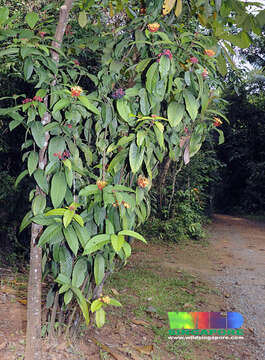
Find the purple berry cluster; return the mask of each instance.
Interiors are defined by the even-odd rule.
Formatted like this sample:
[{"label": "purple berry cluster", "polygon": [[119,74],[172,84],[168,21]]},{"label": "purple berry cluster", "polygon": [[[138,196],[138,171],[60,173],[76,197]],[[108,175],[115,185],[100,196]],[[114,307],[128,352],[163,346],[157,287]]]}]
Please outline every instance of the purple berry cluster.
[{"label": "purple berry cluster", "polygon": [[113,99],[120,99],[125,95],[125,91],[121,88],[118,89],[111,95]]}]

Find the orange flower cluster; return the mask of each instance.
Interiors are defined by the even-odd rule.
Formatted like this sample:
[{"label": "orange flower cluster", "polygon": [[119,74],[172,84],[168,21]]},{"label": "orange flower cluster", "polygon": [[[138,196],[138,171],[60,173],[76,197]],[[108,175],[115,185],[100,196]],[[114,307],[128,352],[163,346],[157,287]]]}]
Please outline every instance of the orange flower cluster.
[{"label": "orange flower cluster", "polygon": [[210,49],[206,49],[205,52],[206,55],[210,57],[212,57],[217,53],[215,51]]},{"label": "orange flower cluster", "polygon": [[199,192],[198,188],[193,188],[193,191],[198,192]]},{"label": "orange flower cluster", "polygon": [[205,79],[206,77],[207,79],[208,73],[207,69],[204,69],[202,73],[202,77]]},{"label": "orange flower cluster", "polygon": [[97,180],[96,185],[97,185],[99,190],[103,190],[103,189],[107,184],[107,182],[106,181],[98,180]]},{"label": "orange flower cluster", "polygon": [[[120,203],[123,204],[124,207],[128,209],[129,207],[130,209],[130,206],[127,202],[123,201]],[[116,208],[117,207],[119,207],[119,204],[117,200],[116,199],[115,203],[112,204],[112,206]]]},{"label": "orange flower cluster", "polygon": [[158,23],[150,23],[152,24],[148,24],[148,26],[147,26],[149,31],[152,32],[157,32],[159,30],[160,26],[160,24]]},{"label": "orange flower cluster", "polygon": [[110,304],[110,297],[108,296],[103,296],[105,297],[100,297],[98,300],[104,303],[109,304]]},{"label": "orange flower cluster", "polygon": [[149,185],[149,180],[141,175],[138,177],[137,183],[139,187],[144,188]]},{"label": "orange flower cluster", "polygon": [[214,117],[214,120],[213,125],[216,127],[220,126],[223,122],[222,122],[220,118],[216,117]]},{"label": "orange flower cluster", "polygon": [[83,90],[82,88],[78,86],[75,86],[71,88],[71,95],[72,97],[76,97],[80,96],[83,91]]}]

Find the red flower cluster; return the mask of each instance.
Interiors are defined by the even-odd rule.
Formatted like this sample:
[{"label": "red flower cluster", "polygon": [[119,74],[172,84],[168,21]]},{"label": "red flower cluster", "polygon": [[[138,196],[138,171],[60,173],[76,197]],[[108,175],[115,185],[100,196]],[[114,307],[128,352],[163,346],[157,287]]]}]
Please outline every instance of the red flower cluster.
[{"label": "red flower cluster", "polygon": [[80,65],[79,61],[75,59],[74,61],[73,59],[73,61],[75,65],[80,66]]},{"label": "red flower cluster", "polygon": [[39,96],[34,96],[33,99],[33,101],[36,101],[43,102],[43,99]]},{"label": "red flower cluster", "polygon": [[118,89],[111,95],[113,99],[121,99],[125,94],[124,90],[121,88]]},{"label": "red flower cluster", "polygon": [[68,151],[64,151],[62,155],[61,152],[55,153],[52,155],[59,158],[57,159],[64,160],[65,160],[70,157],[70,152]]},{"label": "red flower cluster", "polygon": [[72,128],[72,124],[66,124],[66,125],[70,130]]},{"label": "red flower cluster", "polygon": [[196,57],[192,57],[188,60],[193,64],[197,64],[198,63],[198,59]]},{"label": "red flower cluster", "polygon": [[22,103],[23,104],[24,104],[34,101],[30,98],[27,98],[23,100]]},{"label": "red flower cluster", "polygon": [[166,49],[161,53],[159,54],[158,55],[157,63],[158,62],[160,61],[160,57],[164,55],[167,56],[171,61],[173,57],[173,56],[170,50]]},{"label": "red flower cluster", "polygon": [[46,34],[47,33],[43,31],[39,31],[39,34],[41,38],[44,38]]},{"label": "red flower cluster", "polygon": [[71,30],[71,25],[67,25],[66,27],[65,34],[68,35],[73,35],[73,32]]}]

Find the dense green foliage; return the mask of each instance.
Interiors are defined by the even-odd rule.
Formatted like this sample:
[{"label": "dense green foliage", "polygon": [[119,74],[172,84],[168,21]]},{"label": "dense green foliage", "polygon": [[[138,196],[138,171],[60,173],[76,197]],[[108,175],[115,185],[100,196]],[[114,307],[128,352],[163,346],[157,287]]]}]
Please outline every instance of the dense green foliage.
[{"label": "dense green foliage", "polygon": [[[31,223],[43,226],[37,244],[43,248],[43,273],[50,276],[57,285],[52,284],[47,299],[47,307],[52,308],[57,291],[62,299],[62,310],[68,313],[74,303],[78,303],[87,323],[91,312],[95,313],[96,325],[102,327],[105,321],[105,307],[109,305],[120,306],[117,301],[101,294],[105,279],[118,265],[126,263],[131,253],[131,247],[125,237],[130,236],[145,242],[144,238],[134,230],[150,216],[150,200],[158,191],[163,198],[158,207],[163,217],[175,223],[170,231],[197,238],[203,235],[201,221],[206,203],[204,197],[214,176],[216,161],[209,148],[205,147],[201,161],[191,163],[193,156],[198,153],[209,133],[215,133],[218,143],[223,143],[223,133],[218,127],[226,117],[220,110],[223,106],[221,95],[221,77],[226,74],[228,64],[233,67],[231,42],[244,48],[251,44],[250,29],[259,35],[260,17],[245,13],[246,5],[236,1],[209,4],[208,1],[193,2],[181,11],[178,0],[174,13],[166,0],[164,8],[165,16],[161,16],[163,1],[146,1],[146,9],[138,9],[136,2],[120,1],[109,8],[109,2],[91,1],[76,3],[65,32],[65,38],[59,50],[53,40],[57,19],[57,2],[51,2],[39,12],[14,13],[7,8],[0,8],[1,83],[5,91],[1,99],[0,115],[6,127],[25,136],[22,146],[22,173],[17,177],[16,186],[28,175],[34,184],[29,194],[31,208],[22,221],[21,232]],[[169,176],[162,189],[158,186],[150,196],[150,188],[168,159],[174,174]],[[177,180],[174,169],[182,169],[185,165],[189,166]],[[245,20],[251,19],[251,26],[241,22],[243,14]],[[235,35],[234,28],[240,25],[243,29]],[[6,188],[11,183],[6,176]],[[9,144],[5,138],[2,143]]]}]

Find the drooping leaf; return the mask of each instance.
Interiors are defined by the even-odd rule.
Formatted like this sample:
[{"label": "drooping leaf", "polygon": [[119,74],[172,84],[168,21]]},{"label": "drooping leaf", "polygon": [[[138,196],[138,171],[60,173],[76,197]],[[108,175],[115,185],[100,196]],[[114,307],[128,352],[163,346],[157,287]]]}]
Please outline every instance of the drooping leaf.
[{"label": "drooping leaf", "polygon": [[75,214],[76,213],[72,210],[68,209],[66,210],[65,211],[63,217],[63,223],[65,228],[69,227],[68,226],[71,222]]},{"label": "drooping leaf", "polygon": [[99,285],[102,281],[104,277],[105,273],[105,261],[104,257],[101,254],[97,254],[94,261],[94,274],[96,285]]},{"label": "drooping leaf", "polygon": [[40,121],[34,121],[31,126],[31,130],[34,140],[38,146],[39,148],[43,148],[45,141],[45,131],[43,127],[43,126]]},{"label": "drooping leaf", "polygon": [[76,257],[79,247],[78,239],[74,229],[70,224],[67,228],[63,228],[63,232],[67,242],[70,248]]},{"label": "drooping leaf", "polygon": [[100,115],[100,113],[98,109],[97,109],[95,105],[93,105],[87,97],[82,95],[83,96],[79,96],[78,99],[81,103],[83,105],[90,111],[96,114],[96,115]]},{"label": "drooping leaf", "polygon": [[39,19],[39,18],[38,14],[34,12],[31,12],[27,14],[25,18],[26,23],[28,24],[31,29],[33,29],[37,23]]},{"label": "drooping leaf", "polygon": [[143,236],[136,232],[131,230],[123,230],[119,232],[118,235],[125,235],[130,236],[134,238],[138,239],[144,242],[145,243],[147,243]]},{"label": "drooping leaf", "polygon": [[180,16],[181,12],[182,14],[182,0],[177,0],[177,2],[175,10],[175,14],[177,17]]},{"label": "drooping leaf", "polygon": [[62,226],[60,223],[56,223],[56,224],[49,225],[44,231],[40,237],[39,241],[38,246],[42,246],[51,241],[52,239],[57,237],[58,235],[62,230]]},{"label": "drooping leaf", "polygon": [[164,0],[163,7],[163,15],[166,15],[170,13],[170,12],[173,8],[175,4],[176,0]]},{"label": "drooping leaf", "polygon": [[142,164],[144,156],[144,149],[140,150],[137,146],[135,142],[136,141],[133,141],[130,146],[129,154],[129,158],[130,166],[132,170],[133,173],[136,173],[140,168]]},{"label": "drooping leaf", "polygon": [[167,111],[168,119],[172,127],[176,127],[181,121],[183,118],[185,112],[185,108],[183,104],[172,101],[169,105]]},{"label": "drooping leaf", "polygon": [[31,58],[32,57],[27,57],[24,63],[24,74],[25,80],[29,80],[32,74],[34,69],[33,62]]},{"label": "drooping leaf", "polygon": [[56,103],[53,108],[53,112],[55,112],[59,111],[64,108],[68,106],[70,103],[70,99],[66,98],[63,98],[61,99],[57,102]]},{"label": "drooping leaf", "polygon": [[86,245],[90,238],[90,234],[88,230],[85,226],[81,226],[80,224],[74,222],[73,225],[74,228],[77,236],[83,248],[85,248]]},{"label": "drooping leaf", "polygon": [[16,189],[18,185],[24,177],[28,174],[28,170],[25,170],[21,172],[16,179],[14,186]]},{"label": "drooping leaf", "polygon": [[100,309],[96,311],[96,324],[98,328],[101,328],[105,323],[105,312],[103,308],[100,308]]},{"label": "drooping leaf", "polygon": [[62,172],[57,172],[59,173],[55,173],[52,179],[51,184],[51,197],[52,203],[54,207],[55,208],[59,207],[63,201],[63,200],[65,197],[67,186],[67,185],[64,173]]},{"label": "drooping leaf", "polygon": [[64,151],[66,147],[65,141],[63,137],[59,136],[54,136],[49,142],[48,151],[49,157],[49,161],[54,161],[58,160],[58,157],[54,155],[56,154],[63,154]]},{"label": "drooping leaf", "polygon": [[80,258],[76,263],[73,270],[72,281],[72,285],[78,288],[82,285],[84,281],[87,274],[87,259],[83,257],[84,258]]},{"label": "drooping leaf", "polygon": [[46,205],[46,198],[47,197],[40,194],[36,196],[35,196],[32,203],[32,211],[34,215],[35,216],[41,214],[42,214],[45,209]]},{"label": "drooping leaf", "polygon": [[86,26],[88,21],[87,16],[85,11],[81,11],[79,14],[78,18],[78,22],[81,27],[84,28]]},{"label": "drooping leaf", "polygon": [[110,242],[110,235],[108,234],[100,234],[91,238],[87,243],[84,249],[83,255],[91,254],[91,253],[100,249],[106,244]]},{"label": "drooping leaf", "polygon": [[185,89],[183,92],[184,100],[185,98],[185,103],[187,111],[188,112],[190,116],[193,121],[196,119],[198,112],[198,103],[194,96],[193,95],[190,91]]},{"label": "drooping leaf", "polygon": [[29,173],[30,177],[36,169],[38,164],[38,153],[34,151],[31,151],[29,155],[27,164]]},{"label": "drooping leaf", "polygon": [[34,173],[34,178],[37,183],[38,187],[39,186],[47,195],[49,191],[49,185],[47,179],[43,170],[39,169],[37,169]]}]

